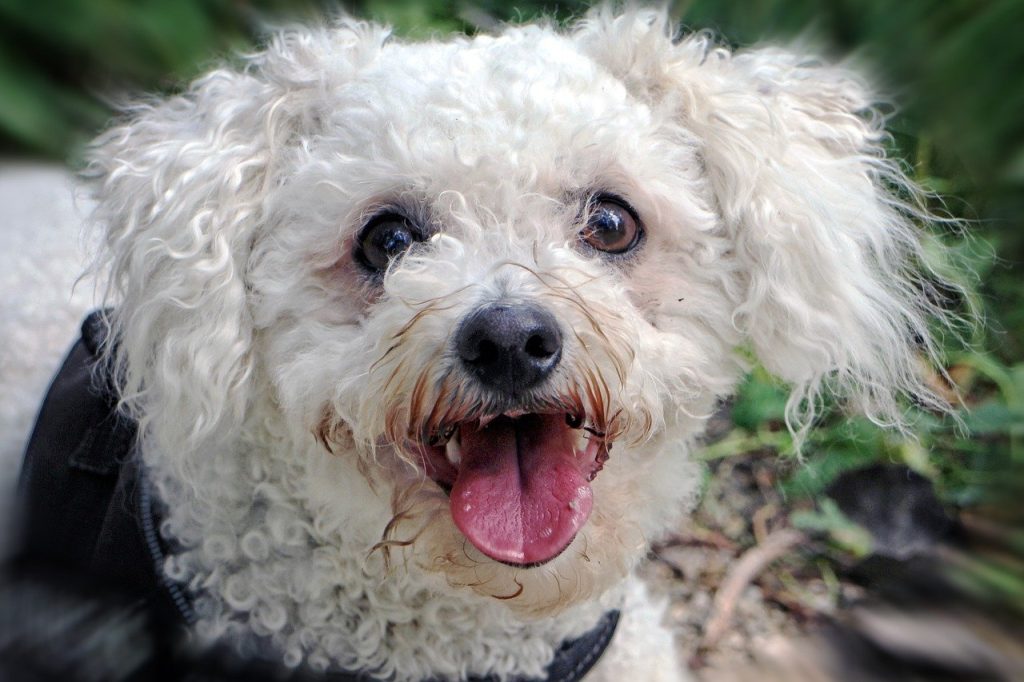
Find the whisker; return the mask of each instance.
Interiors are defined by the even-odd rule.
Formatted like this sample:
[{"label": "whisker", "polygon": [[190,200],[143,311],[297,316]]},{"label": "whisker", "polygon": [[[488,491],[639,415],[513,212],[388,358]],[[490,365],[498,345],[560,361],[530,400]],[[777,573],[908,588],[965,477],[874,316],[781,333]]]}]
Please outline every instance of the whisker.
[{"label": "whisker", "polygon": [[507,595],[491,595],[496,599],[504,601],[514,599],[520,596],[524,592],[524,587],[522,583],[521,584],[517,578],[513,578],[513,582],[519,587],[513,594]]}]

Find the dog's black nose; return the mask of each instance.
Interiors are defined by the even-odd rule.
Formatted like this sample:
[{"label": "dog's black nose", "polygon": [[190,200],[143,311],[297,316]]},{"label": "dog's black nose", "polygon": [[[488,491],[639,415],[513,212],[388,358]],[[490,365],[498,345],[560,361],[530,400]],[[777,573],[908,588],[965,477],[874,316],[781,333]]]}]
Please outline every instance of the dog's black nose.
[{"label": "dog's black nose", "polygon": [[562,350],[562,339],[557,322],[551,313],[535,305],[507,303],[495,303],[477,309],[464,320],[456,333],[455,344],[457,352],[465,368],[485,386],[509,394],[515,394],[538,384],[551,373],[560,361]]}]

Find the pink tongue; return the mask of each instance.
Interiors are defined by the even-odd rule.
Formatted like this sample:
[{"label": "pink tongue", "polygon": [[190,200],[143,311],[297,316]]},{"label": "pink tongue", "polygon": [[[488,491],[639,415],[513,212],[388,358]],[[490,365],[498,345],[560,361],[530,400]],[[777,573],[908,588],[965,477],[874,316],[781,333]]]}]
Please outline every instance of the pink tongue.
[{"label": "pink tongue", "polygon": [[493,420],[483,429],[477,430],[475,424],[461,427],[461,464],[450,497],[451,511],[455,524],[475,547],[491,558],[512,564],[529,564],[547,562],[565,549],[588,518],[592,507],[592,491],[574,449],[572,432],[565,424],[564,415],[542,415],[530,414],[514,420],[504,416]]}]

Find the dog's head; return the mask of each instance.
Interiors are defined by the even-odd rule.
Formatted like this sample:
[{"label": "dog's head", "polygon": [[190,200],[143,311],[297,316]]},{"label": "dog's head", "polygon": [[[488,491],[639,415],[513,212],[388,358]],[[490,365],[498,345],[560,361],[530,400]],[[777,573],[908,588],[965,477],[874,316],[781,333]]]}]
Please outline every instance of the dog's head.
[{"label": "dog's head", "polygon": [[[125,373],[122,393],[181,480],[196,480],[205,451],[258,432],[270,442],[305,443],[311,456],[349,460],[391,507],[392,519],[380,519],[381,552],[401,551],[409,563],[537,613],[601,592],[643,555],[646,542],[677,520],[697,484],[685,453],[718,399],[728,395],[743,370],[742,347],[793,387],[791,422],[800,429],[827,387],[879,419],[898,420],[900,394],[930,400],[919,379],[919,354],[929,355],[927,318],[935,313],[918,270],[922,261],[912,223],[914,189],[883,155],[881,123],[862,84],[850,73],[771,48],[731,54],[700,33],[674,41],[663,13],[597,11],[566,33],[538,26],[506,29],[501,35],[413,45],[389,40],[384,29],[355,22],[279,35],[243,69],[216,70],[181,96],[138,108],[99,142],[93,162],[119,307],[116,321]],[[348,493],[319,491],[312,505]]]}]

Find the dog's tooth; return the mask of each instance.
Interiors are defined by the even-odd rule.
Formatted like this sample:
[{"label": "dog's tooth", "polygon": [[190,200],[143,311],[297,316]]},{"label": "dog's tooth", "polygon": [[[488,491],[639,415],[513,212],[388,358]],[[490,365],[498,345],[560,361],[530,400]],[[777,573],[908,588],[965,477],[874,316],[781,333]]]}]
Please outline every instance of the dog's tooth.
[{"label": "dog's tooth", "polygon": [[579,429],[575,434],[576,449],[578,454],[582,455],[585,454],[590,443],[591,435],[585,431]]},{"label": "dog's tooth", "polygon": [[451,438],[446,445],[445,453],[448,460],[453,465],[458,466],[461,461],[461,448],[458,438]]}]

